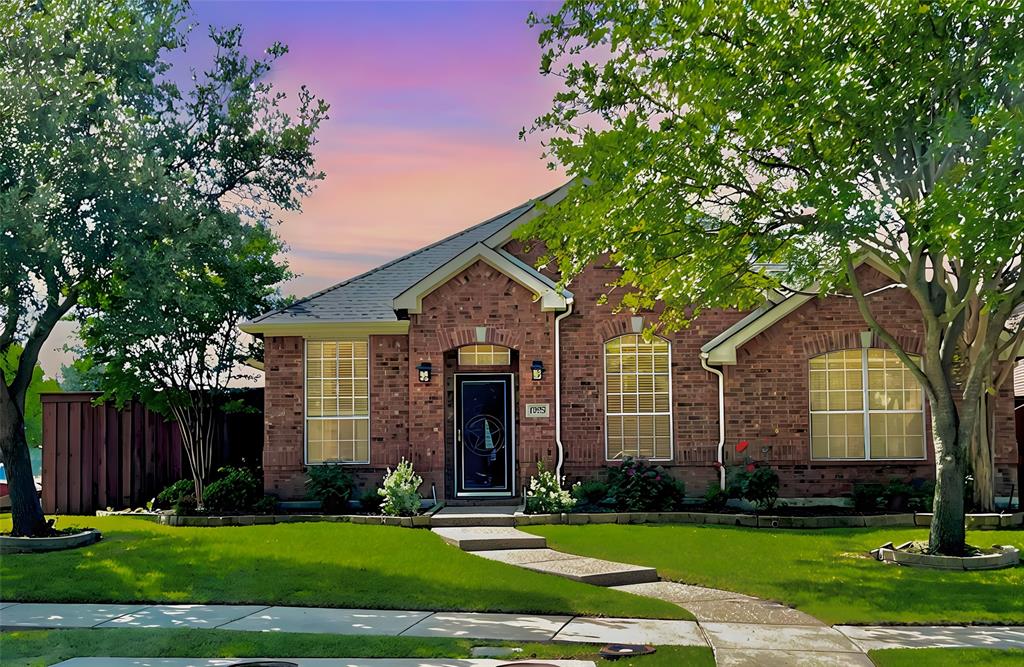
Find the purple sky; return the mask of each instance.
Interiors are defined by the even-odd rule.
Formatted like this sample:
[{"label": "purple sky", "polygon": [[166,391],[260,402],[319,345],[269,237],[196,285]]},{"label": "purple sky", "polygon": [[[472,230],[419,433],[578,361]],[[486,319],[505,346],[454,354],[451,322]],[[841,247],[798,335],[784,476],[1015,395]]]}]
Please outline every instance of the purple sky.
[{"label": "purple sky", "polygon": [[[562,183],[565,174],[546,170],[538,139],[518,140],[518,131],[548,108],[556,83],[539,76],[537,31],[525,25],[528,14],[555,10],[557,3],[538,1],[395,2],[192,0],[196,24],[188,51],[177,62],[184,66],[210,63],[207,26],[243,24],[245,49],[255,56],[276,40],[291,47],[270,76],[277,87],[293,96],[302,83],[332,104],[330,119],[321,130],[317,158],[327,177],[298,215],[289,215],[279,230],[290,247],[288,258],[297,276],[284,290],[302,297],[485,219]],[[52,337],[40,360],[48,376],[54,376],[69,357],[61,352],[71,328],[63,325]]]},{"label": "purple sky", "polygon": [[[539,53],[535,32],[524,23],[530,10],[554,9],[555,4],[539,2],[240,2],[199,0],[194,7],[200,25],[244,25],[246,49],[255,54],[277,39],[291,48],[272,73],[275,86],[292,94],[302,83],[331,103],[330,119],[322,129],[317,161],[328,176],[298,216],[289,216],[279,231],[291,247],[288,259],[299,276],[287,289],[300,295],[317,290],[480,221],[563,182],[563,175],[546,170],[538,140],[519,141],[518,131],[549,106],[554,84],[538,75]],[[208,62],[204,28],[195,28],[188,61]]]}]

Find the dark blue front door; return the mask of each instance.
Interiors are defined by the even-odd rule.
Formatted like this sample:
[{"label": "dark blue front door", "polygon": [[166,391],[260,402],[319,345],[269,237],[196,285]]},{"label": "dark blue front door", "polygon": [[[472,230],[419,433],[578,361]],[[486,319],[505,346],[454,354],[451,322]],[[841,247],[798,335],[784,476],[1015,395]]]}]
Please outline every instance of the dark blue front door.
[{"label": "dark blue front door", "polygon": [[514,480],[513,458],[514,440],[513,380],[511,374],[495,375],[456,375],[456,489],[458,495],[512,495]]}]

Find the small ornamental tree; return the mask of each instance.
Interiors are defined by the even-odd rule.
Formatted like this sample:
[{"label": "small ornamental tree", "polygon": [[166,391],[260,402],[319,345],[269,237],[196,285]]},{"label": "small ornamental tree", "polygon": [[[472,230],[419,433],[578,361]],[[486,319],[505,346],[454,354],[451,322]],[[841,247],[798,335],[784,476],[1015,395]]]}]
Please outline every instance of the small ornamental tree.
[{"label": "small ornamental tree", "polygon": [[192,242],[186,247],[156,245],[150,250],[160,256],[144,258],[105,297],[102,309],[84,303],[80,338],[93,363],[104,368],[101,384],[105,396],[121,406],[137,397],[150,408],[177,422],[194,483],[195,499],[199,509],[205,508],[204,489],[212,471],[217,413],[235,408],[229,389],[256,376],[243,364],[250,357],[248,340],[238,329],[239,322],[276,307],[275,285],[289,276],[286,267],[276,259],[283,246],[266,225],[248,225],[233,215],[213,215],[195,225],[190,233]]},{"label": "small ornamental tree", "polygon": [[[327,105],[303,89],[290,116],[279,109],[283,99],[265,80],[272,60],[285,52],[283,45],[272,45],[266,59],[253,61],[241,55],[239,28],[210,32],[217,49],[213,63],[183,92],[170,76],[169,54],[184,48],[188,4],[183,0],[10,0],[0,3],[0,356],[16,343],[23,346],[17,369],[0,384],[0,448],[10,487],[13,535],[44,535],[50,533],[33,482],[25,433],[25,399],[39,354],[57,322],[66,317],[97,318],[114,304],[138,297],[144,275],[174,283],[200,280],[198,263],[188,259],[194,246],[198,257],[211,256],[209,227],[224,224],[226,238],[267,236],[276,211],[298,208],[300,198],[322,176],[313,165],[314,132],[326,115]],[[241,224],[264,229],[249,233],[236,228]]]},{"label": "small ornamental tree", "polygon": [[[965,548],[964,479],[972,469],[984,505],[992,501],[991,398],[1003,385],[1021,348],[1022,334],[1010,324],[1013,311],[1024,303],[1024,4],[1019,0],[868,0],[759,3],[731,0],[713,3],[568,0],[551,16],[530,18],[541,29],[542,73],[560,78],[552,108],[531,127],[548,137],[547,156],[591,185],[575,188],[561,206],[520,230],[521,237],[541,239],[567,281],[606,253],[621,269],[622,306],[640,308],[665,303],[662,327],[682,328],[707,307],[755,307],[769,287],[843,295],[854,300],[868,328],[903,361],[923,387],[930,405],[936,466],[936,490],[929,546],[937,553],[958,554]],[[923,363],[920,367],[878,318],[873,297],[861,284],[855,265],[866,252],[914,299],[924,329]]]}]

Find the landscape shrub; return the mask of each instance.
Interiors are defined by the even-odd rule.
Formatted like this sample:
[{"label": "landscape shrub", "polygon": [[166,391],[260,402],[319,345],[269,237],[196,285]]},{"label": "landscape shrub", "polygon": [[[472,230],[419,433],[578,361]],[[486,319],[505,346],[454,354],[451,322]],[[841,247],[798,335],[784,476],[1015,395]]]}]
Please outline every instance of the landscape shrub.
[{"label": "landscape shrub", "polygon": [[382,488],[377,492],[384,498],[380,508],[384,514],[391,516],[407,516],[416,514],[420,510],[422,499],[418,492],[423,479],[415,473],[412,463],[402,458],[399,464],[393,471],[389,468],[384,478]]},{"label": "landscape shrub", "polygon": [[573,492],[580,484],[575,485],[572,491],[562,488],[559,480],[554,472],[545,469],[543,463],[538,462],[538,476],[531,477],[527,491],[525,506],[526,512],[531,514],[542,513],[561,513],[571,510],[577,502]]},{"label": "landscape shrub", "polygon": [[851,496],[854,508],[857,512],[866,513],[875,512],[879,510],[883,502],[882,497],[884,489],[883,484],[871,483],[864,484],[855,484]]},{"label": "landscape shrub", "polygon": [[610,509],[609,496],[609,486],[606,481],[592,479],[579,482],[572,487],[571,492],[576,501],[576,509]]},{"label": "landscape shrub", "polygon": [[194,500],[195,487],[192,479],[183,479],[175,482],[164,489],[156,496],[154,506],[159,509],[171,509],[185,497],[190,496]]},{"label": "landscape shrub", "polygon": [[218,477],[207,485],[204,491],[204,504],[206,509],[213,512],[239,512],[252,511],[263,496],[263,486],[261,478],[252,470],[248,468],[226,466],[218,469]]},{"label": "landscape shrub", "polygon": [[346,469],[337,465],[320,465],[309,467],[307,471],[308,477],[306,482],[308,498],[321,502],[321,509],[326,513],[333,514],[340,513],[347,509],[347,505],[354,486],[352,477]]},{"label": "landscape shrub", "polygon": [[264,496],[254,504],[253,509],[256,513],[263,514],[272,514],[276,512],[277,508],[278,498],[274,495],[268,494]]},{"label": "landscape shrub", "polygon": [[191,515],[196,513],[198,509],[198,505],[194,494],[187,494],[176,499],[171,508],[174,514],[181,516]]},{"label": "landscape shrub", "polygon": [[619,511],[675,511],[683,508],[685,497],[685,483],[670,477],[662,466],[650,464],[632,457],[627,457],[617,466],[608,467],[608,502]]},{"label": "landscape shrub", "polygon": [[368,490],[360,496],[359,500],[362,510],[371,513],[379,513],[383,499],[379,489],[373,488]]},{"label": "landscape shrub", "polygon": [[921,479],[912,480],[908,482],[893,477],[881,492],[881,500],[886,510],[895,512],[908,511],[931,511],[934,494],[934,483]]},{"label": "landscape shrub", "polygon": [[778,498],[779,488],[779,478],[777,472],[770,466],[766,464],[749,463],[744,466],[737,467],[730,473],[730,491],[732,496],[741,498],[750,502],[757,508],[763,510],[773,508]]},{"label": "landscape shrub", "polygon": [[706,508],[717,511],[723,509],[726,505],[729,498],[729,493],[721,488],[719,482],[710,482],[704,495],[704,504]]}]

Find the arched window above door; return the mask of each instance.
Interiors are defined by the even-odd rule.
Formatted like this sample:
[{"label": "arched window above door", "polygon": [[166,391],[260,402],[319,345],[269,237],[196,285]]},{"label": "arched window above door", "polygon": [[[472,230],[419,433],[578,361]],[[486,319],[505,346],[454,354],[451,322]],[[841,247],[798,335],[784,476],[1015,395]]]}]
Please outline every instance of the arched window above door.
[{"label": "arched window above door", "polygon": [[475,344],[464,346],[458,349],[458,364],[476,366],[507,366],[511,364],[511,349],[502,346],[489,344]]}]

